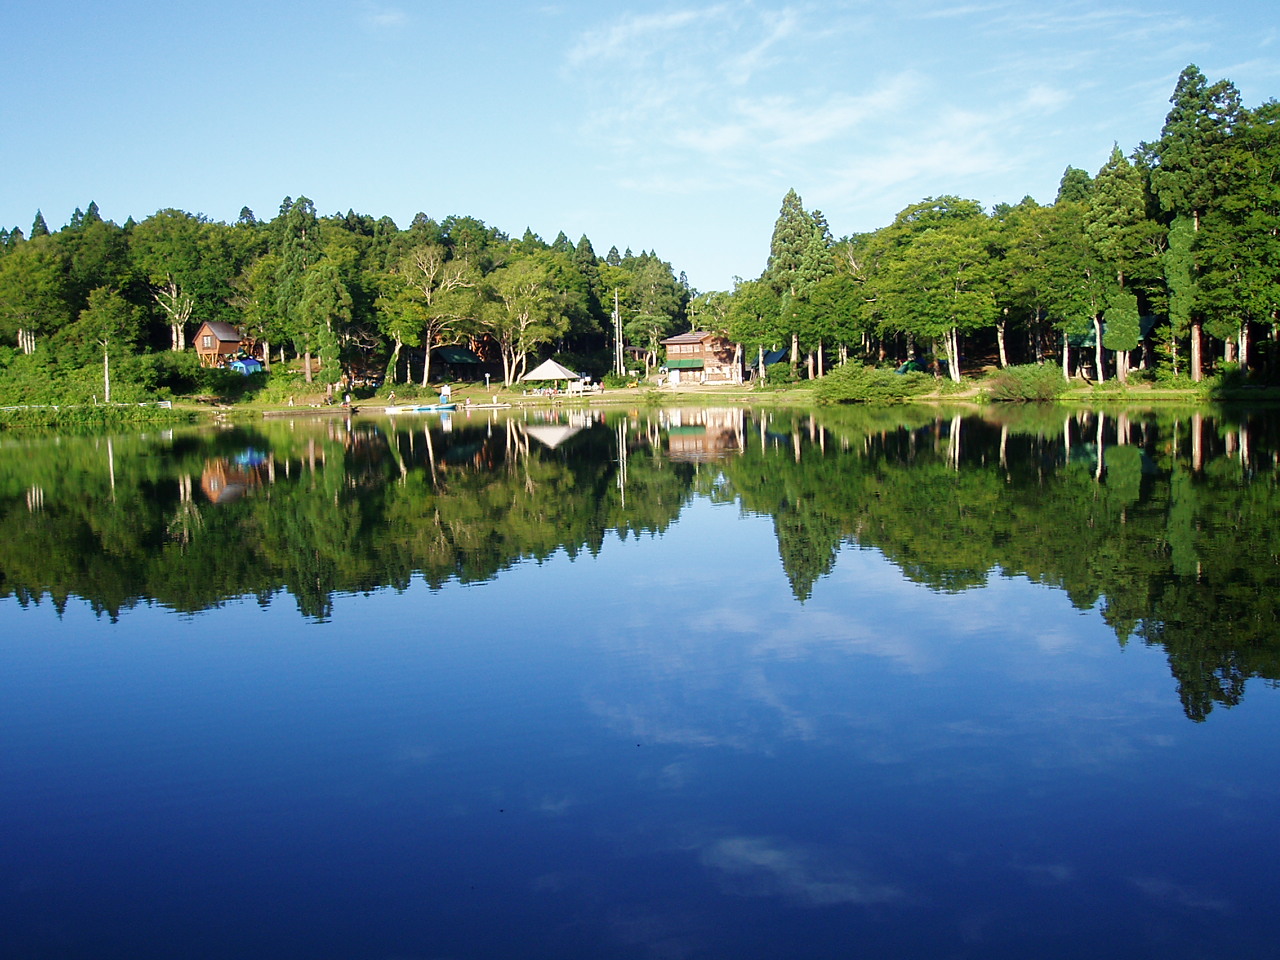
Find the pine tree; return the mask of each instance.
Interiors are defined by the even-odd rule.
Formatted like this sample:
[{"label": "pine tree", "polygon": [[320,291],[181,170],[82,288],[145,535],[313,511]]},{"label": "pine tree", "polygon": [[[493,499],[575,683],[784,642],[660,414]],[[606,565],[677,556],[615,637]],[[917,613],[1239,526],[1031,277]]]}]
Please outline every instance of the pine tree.
[{"label": "pine tree", "polygon": [[1278,318],[1276,286],[1280,279],[1280,104],[1273,100],[1251,111],[1244,111],[1226,147],[1230,159],[1220,195],[1202,220],[1195,244],[1199,267],[1198,303],[1208,318],[1205,328],[1226,341],[1228,359],[1234,352],[1242,367],[1249,364],[1251,322],[1274,326]]},{"label": "pine tree", "polygon": [[[790,189],[784,197],[771,239],[769,260],[762,278],[768,283],[778,298],[781,324],[789,330],[791,342],[791,365],[794,372],[798,364],[802,333],[808,347],[820,350],[827,335],[811,322],[811,313],[804,306],[811,291],[835,270],[830,251],[832,244],[829,227],[819,211],[811,215],[804,210],[801,199],[794,189]],[[817,358],[810,352],[810,370]]]},{"label": "pine tree", "polygon": [[[287,198],[281,208],[281,214],[272,225],[277,235],[276,248],[279,258],[276,280],[276,328],[271,331],[273,339],[292,339],[295,343],[306,342],[307,324],[298,311],[304,295],[303,286],[307,268],[319,261],[321,255],[320,228],[311,200],[300,196],[295,203]],[[307,373],[310,379],[309,363]]]},{"label": "pine tree", "polygon": [[1140,271],[1149,248],[1148,240],[1153,224],[1147,215],[1148,201],[1143,172],[1128,161],[1116,144],[1110,157],[1094,179],[1094,190],[1088,202],[1085,229],[1101,259],[1113,268],[1117,283],[1123,287],[1136,270]]},{"label": "pine tree", "polygon": [[1063,173],[1055,202],[1087,202],[1093,191],[1094,185],[1092,179],[1086,171],[1069,165]]},{"label": "pine tree", "polygon": [[1223,154],[1223,148],[1241,117],[1240,97],[1234,85],[1224,79],[1211,85],[1193,63],[1184,69],[1177,82],[1160,140],[1147,148],[1154,161],[1151,177],[1152,187],[1164,211],[1172,216],[1185,215],[1192,217],[1194,229],[1198,229],[1198,222],[1220,191],[1230,161]]},{"label": "pine tree", "polygon": [[295,311],[294,339],[296,348],[304,357],[307,383],[312,380],[310,359],[313,354],[319,354],[321,376],[328,383],[337,382],[341,372],[338,361],[340,335],[352,319],[352,298],[333,261],[322,259],[305,271],[301,286],[301,296]]},{"label": "pine tree", "polygon": [[779,296],[795,296],[797,292],[798,272],[813,240],[814,228],[813,220],[804,210],[801,199],[794,188],[788,190],[775,223],[770,243],[770,251],[763,277]]},{"label": "pine tree", "polygon": [[[1171,219],[1188,218],[1193,235],[1199,232],[1201,220],[1222,191],[1229,168],[1229,152],[1224,148],[1241,114],[1239,94],[1233,84],[1224,80],[1211,85],[1193,63],[1184,69],[1177,82],[1160,141],[1145,148],[1152,162],[1151,183],[1161,207]],[[1203,379],[1202,339],[1203,317],[1192,302],[1188,321],[1191,343],[1191,376],[1195,382]],[[1190,267],[1193,276],[1199,271],[1193,261]]]}]

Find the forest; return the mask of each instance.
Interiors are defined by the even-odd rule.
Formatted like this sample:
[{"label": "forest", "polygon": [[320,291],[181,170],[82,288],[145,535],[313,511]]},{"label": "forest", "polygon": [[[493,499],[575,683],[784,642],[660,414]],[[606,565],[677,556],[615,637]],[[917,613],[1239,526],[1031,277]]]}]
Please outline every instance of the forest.
[{"label": "forest", "polygon": [[509,385],[547,354],[596,377],[612,374],[620,335],[630,364],[644,373],[662,362],[661,340],[690,328],[723,334],[762,370],[766,352],[787,352],[769,379],[818,379],[848,360],[887,366],[911,360],[955,381],[984,368],[1056,363],[1067,378],[1199,382],[1212,373],[1271,383],[1280,376],[1280,105],[1273,100],[1248,109],[1230,80],[1211,81],[1192,64],[1180,73],[1160,136],[1124,152],[1119,145],[1095,174],[1068,165],[1053,203],[1044,206],[1029,197],[986,210],[976,201],[948,195],[912,203],[881,229],[836,239],[824,215],[789,190],[776,220],[763,273],[726,291],[699,292],[654,251],[597,254],[588,238],[544,240],[527,229],[519,240],[473,217],[416,215],[407,227],[362,213],[319,215],[307,197],[285,198],[271,220],[245,208],[231,225],[172,208],[117,226],[91,203],[54,232],[38,211],[29,230],[0,229],[0,404],[149,399],[226,391],[225,371],[201,369],[187,341],[202,321],[226,321],[258,345],[269,368],[259,388],[265,398],[341,382],[429,384],[435,347],[465,344]]}]

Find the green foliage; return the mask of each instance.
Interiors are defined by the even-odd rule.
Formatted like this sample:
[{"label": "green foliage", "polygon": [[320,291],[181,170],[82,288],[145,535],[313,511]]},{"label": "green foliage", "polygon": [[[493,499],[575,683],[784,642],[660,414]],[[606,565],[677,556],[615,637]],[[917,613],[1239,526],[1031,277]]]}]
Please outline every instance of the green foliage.
[{"label": "green foliage", "polygon": [[110,405],[45,405],[10,408],[0,408],[0,429],[11,428],[52,427],[63,429],[73,427],[99,427],[138,423],[192,423],[196,417],[192,411],[165,408],[155,404],[140,404],[130,405],[114,403]]},{"label": "green foliage", "polygon": [[1010,366],[990,374],[984,383],[988,396],[994,401],[1031,401],[1036,402],[1051,401],[1061,396],[1068,387],[1061,367],[1055,363]]},{"label": "green foliage", "polygon": [[797,382],[799,378],[794,370],[787,363],[776,363],[766,368],[764,381],[767,386],[786,386]]},{"label": "green foliage", "polygon": [[876,403],[899,402],[932,392],[936,387],[935,377],[919,372],[897,373],[892,370],[848,363],[838,367],[816,382],[815,397],[822,403]]},{"label": "green foliage", "polygon": [[1230,398],[1240,396],[1242,391],[1253,391],[1263,385],[1258,378],[1235,362],[1225,362],[1220,364],[1213,375],[1202,382],[1201,387],[1208,396],[1218,398]]},{"label": "green foliage", "polygon": [[602,377],[600,382],[604,387],[614,389],[623,388],[635,383],[637,379],[643,375],[642,372],[629,371],[627,374],[620,375],[609,369]]},{"label": "green foliage", "polygon": [[256,396],[266,384],[269,375],[263,371],[246,376],[228,368],[204,368],[201,373],[199,388],[203,395],[215,397],[224,402],[235,402]]},{"label": "green foliage", "polygon": [[201,389],[202,371],[198,358],[193,351],[164,351],[144,356],[141,361],[145,377],[159,396],[163,398],[199,393]]},{"label": "green foliage", "polygon": [[1055,202],[1080,203],[1087,202],[1093,193],[1094,186],[1093,181],[1087,171],[1068,165],[1062,176]]},{"label": "green foliage", "polygon": [[1161,388],[1173,390],[1194,390],[1198,385],[1191,378],[1185,368],[1176,371],[1172,366],[1162,364],[1155,369],[1154,376],[1155,382]]},{"label": "green foliage", "polygon": [[[0,342],[27,357],[51,346],[54,355],[36,362],[0,362],[0,395],[27,397],[88,389],[78,371],[97,360],[114,388],[139,385],[178,395],[211,389],[203,374],[142,357],[171,345],[176,351],[200,321],[227,321],[260,345],[288,346],[321,358],[325,383],[347,370],[385,370],[391,383],[410,373],[426,382],[432,344],[483,343],[509,383],[550,348],[580,358],[575,366],[599,372],[612,365],[613,329],[609,316],[616,295],[627,347],[641,347],[655,365],[663,338],[682,329],[711,329],[742,345],[748,361],[764,349],[797,346],[802,353],[903,360],[921,350],[945,351],[958,379],[961,357],[1003,348],[1002,362],[1030,362],[1061,354],[1062,336],[1086,333],[1107,313],[1102,355],[1089,361],[1124,376],[1128,353],[1141,343],[1137,316],[1159,318],[1149,343],[1181,364],[1193,330],[1207,334],[1204,356],[1225,356],[1221,342],[1262,345],[1276,326],[1275,290],[1280,271],[1279,107],[1273,102],[1245,111],[1230,81],[1211,83],[1191,64],[1180,75],[1160,139],[1126,156],[1118,144],[1095,177],[1068,166],[1053,205],[996,203],[989,217],[977,201],[939,195],[909,206],[884,228],[835,241],[821,212],[807,212],[796,190],[786,192],[770,239],[768,265],[757,280],[736,280],[733,292],[694,293],[683,274],[649,250],[597,257],[586,236],[573,245],[561,230],[549,244],[527,229],[519,241],[472,217],[415,215],[409,227],[354,211],[319,218],[310,200],[285,198],[275,219],[260,222],[247,208],[231,226],[171,208],[122,227],[103,219],[94,202],[54,234],[39,215],[27,239],[20,230],[0,231]],[[1267,359],[1261,350],[1242,359],[1255,370]],[[105,293],[85,319],[94,290]],[[111,324],[109,337],[88,329]]]}]

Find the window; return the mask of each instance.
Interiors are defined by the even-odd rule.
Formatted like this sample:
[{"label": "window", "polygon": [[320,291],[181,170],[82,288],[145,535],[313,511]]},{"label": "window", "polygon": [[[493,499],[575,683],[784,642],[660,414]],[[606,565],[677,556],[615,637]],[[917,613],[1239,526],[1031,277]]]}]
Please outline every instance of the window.
[{"label": "window", "polygon": [[204,335],[202,338],[202,347],[205,349],[211,349],[213,345],[213,339],[211,335]]}]

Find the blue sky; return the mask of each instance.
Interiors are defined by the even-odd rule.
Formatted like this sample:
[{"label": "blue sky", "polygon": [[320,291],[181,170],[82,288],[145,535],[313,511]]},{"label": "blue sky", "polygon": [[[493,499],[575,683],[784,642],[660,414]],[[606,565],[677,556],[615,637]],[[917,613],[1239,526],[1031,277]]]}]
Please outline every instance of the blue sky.
[{"label": "blue sky", "polygon": [[314,0],[306,5],[225,0],[221,4],[10,0],[0,33],[5,79],[0,105],[0,224],[28,228],[38,207],[55,230],[92,200],[117,223],[171,206],[232,222],[243,205],[270,219],[284,196],[309,196],[322,214],[353,209],[407,225],[414,213],[472,215],[510,234],[588,236],[596,249],[654,249],[701,290],[724,289],[763,270],[771,227],[788,187],[825,213],[836,236],[874,229],[926,195],[959,194],[989,205],[1029,196],[1050,203],[1067,164],[1097,172],[1115,141],[1126,151],[1159,135],[1175,80],[1186,63],[1237,84],[1248,107],[1280,95],[1280,16],[1271,3],[1081,2],[689,2],[641,4]]}]

